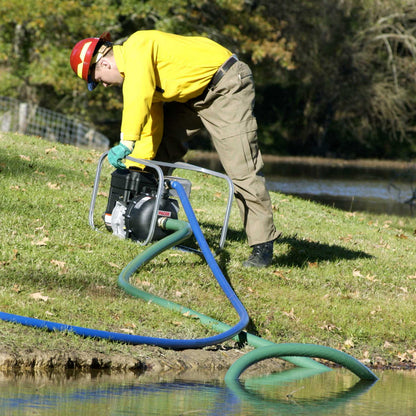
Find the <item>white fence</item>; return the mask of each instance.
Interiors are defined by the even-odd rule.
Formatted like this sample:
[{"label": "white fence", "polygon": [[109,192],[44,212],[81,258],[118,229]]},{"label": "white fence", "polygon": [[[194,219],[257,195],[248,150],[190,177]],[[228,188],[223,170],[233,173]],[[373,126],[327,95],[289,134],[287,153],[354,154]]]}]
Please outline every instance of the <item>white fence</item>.
[{"label": "white fence", "polygon": [[0,96],[0,131],[7,132],[18,132],[23,134],[39,136],[49,140],[79,146],[83,146],[100,149],[108,149],[109,145],[109,139],[105,136],[79,120],[64,115],[38,106],[33,104],[19,102],[18,100],[12,98]]}]

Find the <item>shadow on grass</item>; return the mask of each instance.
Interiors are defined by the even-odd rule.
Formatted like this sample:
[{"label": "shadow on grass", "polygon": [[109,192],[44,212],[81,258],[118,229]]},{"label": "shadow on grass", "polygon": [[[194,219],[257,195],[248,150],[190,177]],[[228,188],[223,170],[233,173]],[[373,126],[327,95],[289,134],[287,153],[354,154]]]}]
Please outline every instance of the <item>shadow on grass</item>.
[{"label": "shadow on grass", "polygon": [[[319,242],[305,240],[299,237],[296,235],[288,235],[280,237],[275,243],[275,250],[278,245],[286,244],[290,246],[287,252],[274,257],[273,264],[291,267],[307,267],[309,263],[326,261],[353,260],[359,258],[373,258],[373,256],[361,250],[354,250],[338,245],[331,245]],[[210,231],[205,237],[209,246],[214,249],[218,247],[219,236],[221,231],[221,226],[209,223],[209,224],[204,223],[205,231],[208,227]],[[243,230],[228,229],[227,234],[227,240],[247,245],[247,241]],[[226,270],[226,265],[230,256],[222,252],[219,260],[220,266],[223,270]],[[195,248],[197,247],[195,242]]]},{"label": "shadow on grass", "polygon": [[309,263],[328,261],[350,260],[360,258],[372,258],[374,257],[360,250],[353,250],[337,245],[330,245],[323,243],[313,241],[309,241],[298,238],[295,234],[292,236],[283,236],[276,241],[275,246],[278,244],[288,244],[290,247],[289,251],[274,258],[274,263],[282,266],[299,267],[307,267]]}]

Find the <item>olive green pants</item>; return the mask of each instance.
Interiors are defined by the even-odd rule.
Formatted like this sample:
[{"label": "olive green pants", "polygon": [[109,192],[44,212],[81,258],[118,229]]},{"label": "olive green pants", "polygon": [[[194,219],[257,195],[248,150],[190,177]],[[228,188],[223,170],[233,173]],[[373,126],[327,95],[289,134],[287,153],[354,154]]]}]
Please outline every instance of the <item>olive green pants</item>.
[{"label": "olive green pants", "polygon": [[274,226],[272,208],[269,194],[265,185],[265,180],[261,172],[263,162],[258,145],[256,120],[253,114],[255,93],[252,73],[250,69],[245,63],[238,61],[229,69],[217,85],[207,88],[202,95],[183,104],[175,102],[165,104],[164,111],[164,133],[162,141],[155,159],[161,161],[175,162],[181,159],[187,151],[186,143],[204,126],[209,134],[225,171],[234,184],[235,195],[250,246],[276,239],[280,234]]}]

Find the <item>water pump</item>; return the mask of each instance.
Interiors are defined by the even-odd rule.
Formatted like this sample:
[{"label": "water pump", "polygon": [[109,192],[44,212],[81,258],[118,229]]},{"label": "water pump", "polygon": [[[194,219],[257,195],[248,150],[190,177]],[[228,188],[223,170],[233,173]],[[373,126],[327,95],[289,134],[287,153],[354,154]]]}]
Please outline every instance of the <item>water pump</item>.
[{"label": "water pump", "polygon": [[[112,173],[111,182],[107,206],[103,217],[107,229],[120,238],[129,238],[135,241],[144,241],[149,234],[153,213],[155,209],[156,199],[158,192],[158,179],[152,172],[129,170],[130,169],[123,170],[117,169]],[[160,199],[157,213],[158,217],[165,217],[174,219],[178,218],[179,205],[177,200],[170,197],[172,195],[166,185]],[[156,225],[153,235],[153,240],[159,240],[165,237],[169,233]]]},{"label": "water pump", "polygon": [[[227,175],[187,163],[181,162],[170,163],[152,160],[137,159],[129,156],[126,158],[145,166],[145,170],[140,171],[132,170],[117,170],[112,173],[110,189],[106,210],[102,216],[107,229],[122,238],[130,238],[146,245],[153,240],[160,239],[172,232],[164,230],[157,225],[161,217],[177,219],[180,199],[175,189],[171,189],[170,184],[174,181],[181,183],[189,200],[192,185],[190,180],[174,176],[164,176],[164,168],[169,168],[168,173],[176,169],[196,172],[224,179],[228,186],[228,196],[222,229],[219,244],[218,251],[224,248],[234,193],[233,183]],[[97,198],[100,185],[100,180],[103,163],[106,159],[108,151],[101,154],[97,166],[90,206],[88,220],[92,229],[99,231],[101,227],[96,227],[94,218]]]}]

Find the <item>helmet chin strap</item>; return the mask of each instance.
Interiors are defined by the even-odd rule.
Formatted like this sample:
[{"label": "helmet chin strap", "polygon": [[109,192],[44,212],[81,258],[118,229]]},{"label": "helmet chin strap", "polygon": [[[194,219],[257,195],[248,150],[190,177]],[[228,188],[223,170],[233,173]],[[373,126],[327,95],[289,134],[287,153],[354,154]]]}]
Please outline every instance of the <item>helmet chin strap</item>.
[{"label": "helmet chin strap", "polygon": [[113,45],[112,42],[108,41],[103,41],[103,44],[99,47],[97,52],[96,53],[91,59],[88,76],[87,85],[88,90],[91,91],[95,89],[98,84],[98,83],[94,82],[92,78],[91,74],[95,66],[99,61],[101,59],[111,50]]}]

